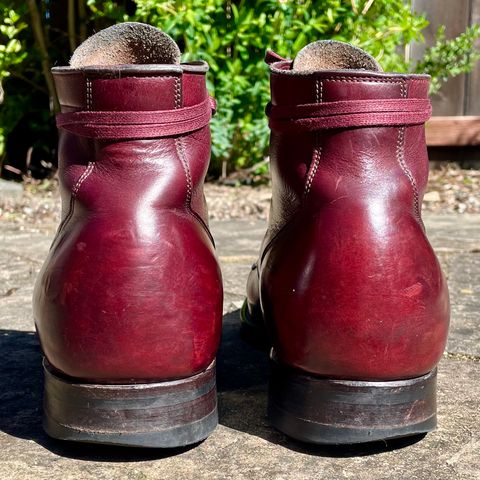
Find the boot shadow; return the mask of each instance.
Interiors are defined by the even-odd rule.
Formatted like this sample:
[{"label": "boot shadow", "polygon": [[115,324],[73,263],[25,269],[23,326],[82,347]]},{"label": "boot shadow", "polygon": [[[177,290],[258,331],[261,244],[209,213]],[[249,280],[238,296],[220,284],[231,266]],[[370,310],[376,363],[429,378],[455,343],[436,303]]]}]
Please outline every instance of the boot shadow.
[{"label": "boot shadow", "polygon": [[240,334],[239,309],[224,316],[222,343],[217,360],[217,380],[219,404],[219,424],[255,436],[297,452],[324,457],[344,458],[365,456],[400,449],[416,443],[424,438],[425,434],[383,441],[349,445],[315,445],[304,443],[290,438],[269,425],[266,413],[267,409],[268,376],[269,372],[268,354],[254,346],[242,340]]},{"label": "boot shadow", "polygon": [[42,427],[42,408],[43,386],[42,355],[36,334],[30,331],[0,330],[0,351],[5,359],[11,360],[3,361],[0,367],[0,431],[17,438],[33,441],[59,456],[80,460],[88,461],[131,462],[160,459],[181,454],[195,447],[196,445],[181,448],[161,449],[134,448],[62,441],[52,439],[45,434]]},{"label": "boot shadow", "polygon": [[[162,449],[133,448],[59,441],[48,437],[42,430],[42,411],[43,377],[41,365],[42,356],[36,334],[28,331],[0,330],[0,351],[9,362],[3,361],[0,367],[0,430],[14,437],[34,441],[55,454],[69,458],[87,461],[133,462],[166,458],[184,453],[197,446],[193,445],[184,448]],[[268,374],[268,357],[266,353],[255,348],[240,339],[239,310],[224,315],[222,343],[218,356],[218,371],[217,376],[220,424],[227,427],[258,437],[298,452],[325,457],[352,457],[374,454],[405,447],[419,441],[423,436],[384,442],[346,446],[322,446],[305,444],[290,439],[270,426],[266,417]]]},{"label": "boot shadow", "polygon": [[28,331],[0,330],[0,351],[4,359],[0,367],[0,430],[12,436],[40,442],[44,435],[41,427],[42,397],[43,381],[41,367],[41,352],[35,333]]}]

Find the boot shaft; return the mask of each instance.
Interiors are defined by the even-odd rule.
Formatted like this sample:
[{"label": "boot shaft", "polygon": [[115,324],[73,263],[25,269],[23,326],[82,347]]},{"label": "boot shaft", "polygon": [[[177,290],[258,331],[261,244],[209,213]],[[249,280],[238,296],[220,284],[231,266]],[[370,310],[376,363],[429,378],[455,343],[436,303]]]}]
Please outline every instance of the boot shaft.
[{"label": "boot shaft", "polygon": [[[203,62],[183,65],[124,66],[75,69],[68,67],[55,68],[53,72],[62,112],[59,118],[59,173],[64,199],[64,204],[68,204],[71,193],[80,199],[83,206],[99,211],[120,213],[127,218],[143,203],[143,208],[189,208],[206,224],[207,217],[202,188],[210,157],[210,134],[208,123],[212,106],[206,89],[205,76],[208,66]],[[158,121],[168,116],[167,123],[161,125]]]},{"label": "boot shaft", "polygon": [[340,201],[356,209],[397,209],[409,210],[419,221],[421,202],[428,178],[428,161],[423,122],[428,118],[430,111],[428,96],[429,77],[420,75],[397,75],[360,71],[337,71],[293,72],[289,61],[282,61],[271,64],[271,105],[270,109],[272,182],[275,193],[273,200],[273,216],[279,215],[286,201],[313,214],[327,205]]},{"label": "boot shaft", "polygon": [[[207,92],[205,78],[208,67],[204,61],[180,65],[178,48],[171,39],[152,27],[136,24],[121,24],[99,33],[82,44],[72,58],[71,66],[52,69],[62,110],[56,119],[59,130],[59,174],[63,203],[62,220],[48,257],[37,279],[34,297],[34,315],[43,350],[53,369],[73,377],[110,383],[177,379],[195,375],[213,363],[219,343],[222,311],[222,293],[221,276],[208,223],[202,187],[210,157],[210,137],[209,122],[214,105]],[[131,55],[139,55],[137,62],[154,61],[158,64],[111,65],[110,55],[117,61],[128,61]],[[167,63],[156,57],[165,54]],[[128,43],[129,34],[137,39]],[[94,60],[104,65],[91,66]]]},{"label": "boot shaft", "polygon": [[[432,112],[428,98],[429,76],[390,74],[370,70],[376,66],[367,55],[349,46],[341,46],[343,60],[353,56],[370,62],[369,70],[356,70],[340,63],[340,69],[315,70],[298,67],[298,56],[294,62],[267,55],[271,72],[271,103],[267,108],[271,130],[272,207],[258,265],[251,273],[247,289],[250,315],[261,310],[271,335],[274,355],[280,362],[303,371],[332,378],[371,380],[390,380],[424,375],[436,366],[445,346],[449,317],[448,290],[438,262],[426,236],[421,218],[421,203],[428,176],[428,162],[423,125]],[[328,48],[337,49],[336,44],[326,42]],[[305,49],[316,50],[314,43]]]}]

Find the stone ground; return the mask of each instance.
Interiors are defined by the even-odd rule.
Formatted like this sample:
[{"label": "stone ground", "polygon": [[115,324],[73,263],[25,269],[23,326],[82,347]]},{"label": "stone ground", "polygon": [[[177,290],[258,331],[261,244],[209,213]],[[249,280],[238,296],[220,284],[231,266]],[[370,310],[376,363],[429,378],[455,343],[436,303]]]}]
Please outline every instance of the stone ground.
[{"label": "stone ground", "polygon": [[267,360],[265,354],[240,341],[238,311],[244,296],[244,286],[250,265],[254,261],[265,226],[265,221],[227,220],[212,222],[225,281],[225,308],[223,342],[219,357],[218,377],[220,424],[210,438],[195,447],[170,451],[128,449],[64,443],[49,439],[41,430],[41,408],[42,382],[39,347],[33,329],[30,303],[34,278],[49,247],[55,225],[47,222],[39,225],[5,221],[0,224],[0,349],[5,357],[0,367],[0,479],[60,479],[64,480],[115,479],[136,480],[159,479],[338,479],[342,478],[369,479],[437,479],[480,479],[480,215],[430,213],[425,216],[428,231],[449,280],[452,304],[452,324],[448,348],[439,368],[438,413],[439,429],[423,438],[345,447],[314,447],[295,442],[269,427],[266,417]]}]

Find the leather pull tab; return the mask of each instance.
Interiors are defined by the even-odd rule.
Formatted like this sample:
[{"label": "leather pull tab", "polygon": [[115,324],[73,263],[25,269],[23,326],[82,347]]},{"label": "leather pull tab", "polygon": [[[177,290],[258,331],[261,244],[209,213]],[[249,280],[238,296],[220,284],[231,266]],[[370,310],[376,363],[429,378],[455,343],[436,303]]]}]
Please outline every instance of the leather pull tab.
[{"label": "leather pull tab", "polygon": [[82,111],[59,113],[56,117],[57,127],[82,137],[102,139],[141,139],[165,137],[189,133],[208,125],[214,108],[211,96],[198,104],[171,110],[147,111]]},{"label": "leather pull tab", "polygon": [[287,59],[282,57],[276,53],[271,50],[268,49],[266,52],[264,62],[269,65],[276,62],[282,61],[286,61]]}]

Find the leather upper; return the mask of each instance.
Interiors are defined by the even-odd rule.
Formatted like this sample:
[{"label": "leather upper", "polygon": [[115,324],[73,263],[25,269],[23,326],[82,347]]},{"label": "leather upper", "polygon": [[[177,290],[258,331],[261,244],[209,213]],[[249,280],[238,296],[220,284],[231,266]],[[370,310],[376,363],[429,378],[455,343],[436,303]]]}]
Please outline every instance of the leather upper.
[{"label": "leather upper", "polygon": [[[396,125],[345,126],[338,128],[318,128],[311,131],[272,131],[270,154],[273,192],[269,223],[257,266],[251,272],[247,287],[250,313],[259,305],[272,338],[274,355],[283,363],[311,373],[336,378],[379,380],[415,377],[426,373],[436,365],[445,347],[449,318],[449,304],[447,287],[437,260],[427,239],[421,217],[421,203],[428,179],[428,163],[423,122]],[[349,101],[407,99],[427,99],[429,77],[347,70],[337,71],[293,72],[289,61],[277,61],[271,65],[271,106],[294,107],[301,105]]]},{"label": "leather upper", "polygon": [[[210,157],[210,133],[208,124],[182,134],[150,138],[137,135],[133,124],[131,138],[98,138],[83,136],[61,129],[59,133],[59,174],[62,197],[62,220],[48,257],[37,279],[34,295],[34,315],[43,350],[50,363],[58,370],[68,375],[89,380],[110,382],[166,380],[190,376],[203,370],[214,360],[220,337],[222,306],[221,275],[215,255],[203,193],[203,183]],[[169,112],[199,104],[209,99],[205,83],[206,63],[198,62],[193,64],[171,65],[133,65],[76,69],[65,67],[52,69],[63,114],[75,112],[109,112],[125,112],[129,119],[136,117],[127,112],[156,112],[160,119],[162,111]]]}]

